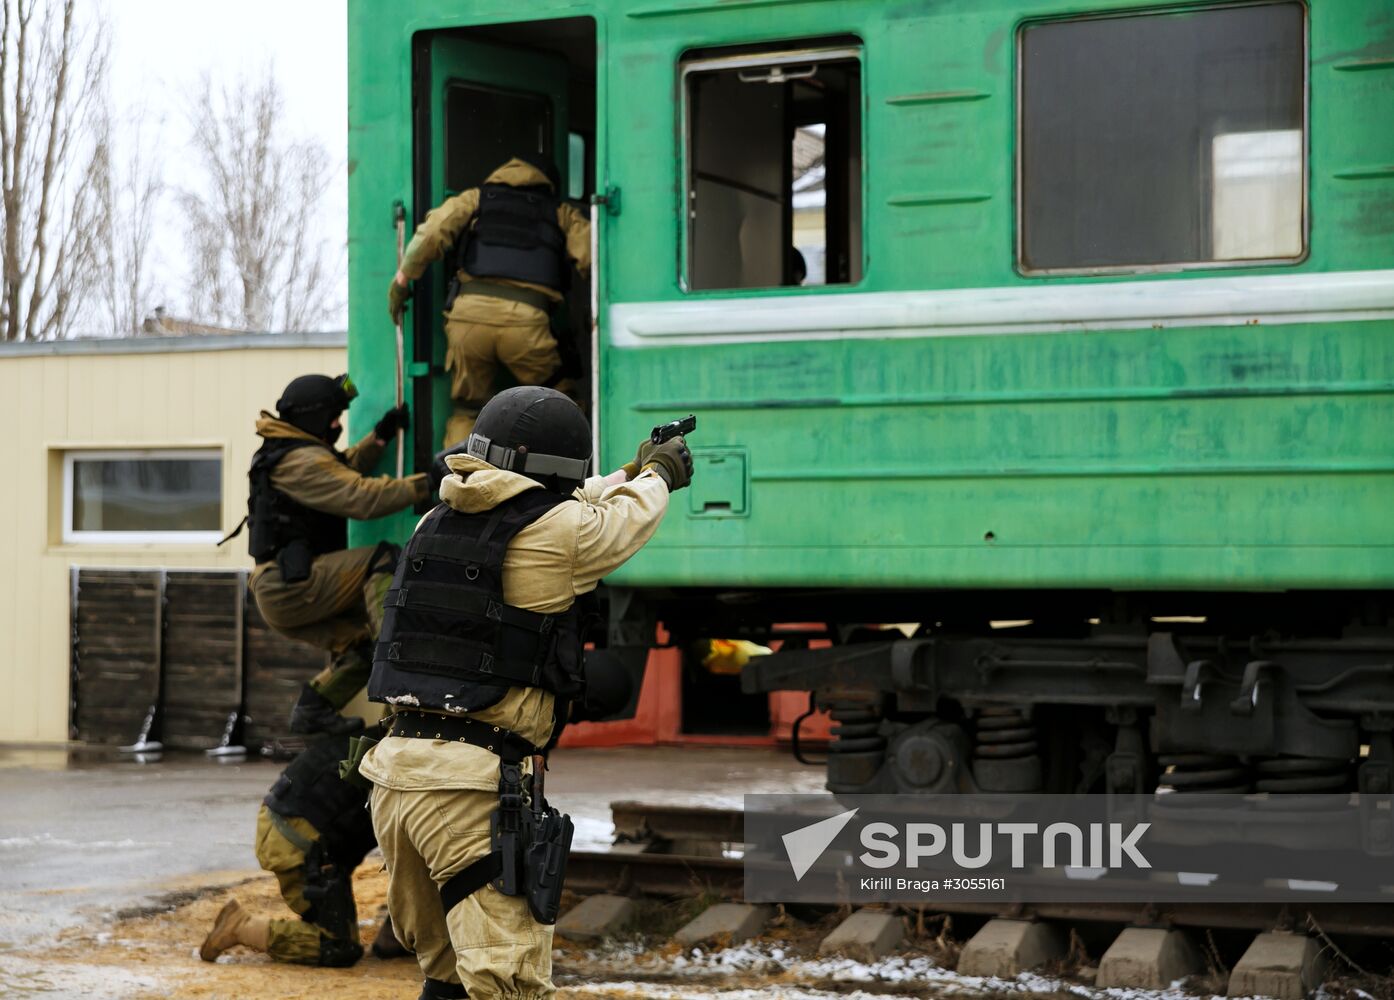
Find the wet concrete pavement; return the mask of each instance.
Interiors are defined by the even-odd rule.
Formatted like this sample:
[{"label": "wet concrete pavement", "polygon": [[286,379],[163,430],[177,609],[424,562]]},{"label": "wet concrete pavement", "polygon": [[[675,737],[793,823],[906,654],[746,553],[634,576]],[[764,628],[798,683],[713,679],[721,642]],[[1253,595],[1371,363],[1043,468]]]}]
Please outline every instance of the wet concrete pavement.
[{"label": "wet concrete pavement", "polygon": [[[198,755],[166,754],[161,761],[141,764],[119,759],[114,753],[0,749],[0,952],[22,950],[52,937],[64,927],[98,921],[113,913],[146,905],[163,894],[213,884],[228,884],[257,872],[252,843],[257,805],[284,765],[257,759],[220,763]],[[556,751],[548,776],[548,797],[576,820],[576,849],[598,849],[610,843],[609,802],[622,799],[738,806],[745,792],[821,791],[822,770],[797,764],[786,752],[764,749],[668,747]]]}]

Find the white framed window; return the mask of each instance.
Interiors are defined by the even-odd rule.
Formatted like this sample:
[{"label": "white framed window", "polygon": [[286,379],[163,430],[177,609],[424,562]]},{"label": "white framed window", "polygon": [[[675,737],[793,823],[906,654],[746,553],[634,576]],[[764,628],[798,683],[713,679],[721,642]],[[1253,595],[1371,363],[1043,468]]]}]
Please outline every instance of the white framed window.
[{"label": "white framed window", "polygon": [[63,458],[63,543],[71,544],[217,543],[222,535],[222,455],[220,449],[163,449],[85,450],[65,451]]},{"label": "white framed window", "polygon": [[686,291],[746,289],[855,284],[862,279],[862,47],[852,38],[824,46],[765,50],[711,50],[689,54],[679,63],[685,120],[681,135],[685,174],[685,236],[680,286]]}]

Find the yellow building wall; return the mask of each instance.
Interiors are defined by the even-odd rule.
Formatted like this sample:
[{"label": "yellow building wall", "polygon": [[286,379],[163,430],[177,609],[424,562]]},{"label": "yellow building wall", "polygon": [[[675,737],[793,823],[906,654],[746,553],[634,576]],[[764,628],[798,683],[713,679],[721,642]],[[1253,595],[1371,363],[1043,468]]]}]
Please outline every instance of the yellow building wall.
[{"label": "yellow building wall", "polygon": [[223,457],[222,522],[225,533],[237,525],[246,512],[248,464],[259,443],[253,425],[260,409],[272,409],[287,381],[308,371],[334,375],[347,370],[346,348],[323,337],[245,346],[261,337],[244,337],[225,349],[170,350],[157,353],[78,353],[28,354],[0,353],[0,742],[59,742],[68,739],[71,640],[70,571],[74,566],[250,569],[245,533],[220,549],[213,544],[62,544],[62,455],[67,450],[93,448],[217,447]]}]

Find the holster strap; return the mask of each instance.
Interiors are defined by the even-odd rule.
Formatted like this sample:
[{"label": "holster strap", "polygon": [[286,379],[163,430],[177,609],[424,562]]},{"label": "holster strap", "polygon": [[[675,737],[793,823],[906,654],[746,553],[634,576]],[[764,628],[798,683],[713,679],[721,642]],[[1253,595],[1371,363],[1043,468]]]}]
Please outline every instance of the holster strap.
[{"label": "holster strap", "polygon": [[554,304],[554,300],[542,293],[535,290],[481,279],[473,279],[461,284],[458,291],[458,295],[478,295],[507,300],[530,306],[548,313]]},{"label": "holster strap", "polygon": [[494,851],[469,865],[444,883],[439,890],[445,914],[449,914],[453,908],[466,898],[500,875],[502,871],[502,856],[500,852]]}]

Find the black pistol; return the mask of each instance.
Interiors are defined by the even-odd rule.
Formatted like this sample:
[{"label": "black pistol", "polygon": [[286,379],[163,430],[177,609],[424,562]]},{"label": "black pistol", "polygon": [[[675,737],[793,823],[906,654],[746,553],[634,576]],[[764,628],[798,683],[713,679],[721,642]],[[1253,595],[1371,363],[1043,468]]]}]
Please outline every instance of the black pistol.
[{"label": "black pistol", "polygon": [[652,444],[659,445],[676,436],[689,434],[694,430],[697,424],[697,417],[691,414],[686,417],[657,426],[652,429],[650,439]]}]

